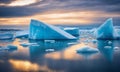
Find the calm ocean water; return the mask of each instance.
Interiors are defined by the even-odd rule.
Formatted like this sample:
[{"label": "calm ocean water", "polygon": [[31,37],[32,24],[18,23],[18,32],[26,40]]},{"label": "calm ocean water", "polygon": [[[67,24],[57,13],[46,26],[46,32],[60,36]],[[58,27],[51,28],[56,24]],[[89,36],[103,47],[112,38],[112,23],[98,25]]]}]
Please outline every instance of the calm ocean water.
[{"label": "calm ocean water", "polygon": [[[36,72],[76,72],[120,72],[120,40],[96,40],[88,31],[82,33],[79,40],[53,40],[52,42],[40,40],[41,41],[36,41],[30,40],[23,38],[24,39],[6,40],[0,40],[0,47],[1,47],[5,48],[8,45],[16,45],[18,48],[14,50],[10,49],[12,50],[5,49],[3,50],[0,48],[0,72],[31,72],[29,71]],[[97,53],[84,53],[86,54],[77,53],[76,50],[86,46],[90,46],[90,47],[98,49],[100,51]],[[9,27],[9,28],[14,29],[13,28],[17,29],[26,30],[29,28],[27,26],[22,27],[18,27],[14,26],[16,27]],[[93,28],[91,27],[80,27],[82,26],[78,27],[83,30],[83,29],[87,30]],[[24,46],[20,45],[26,43],[32,44],[34,45]],[[4,29],[8,28],[8,27],[0,27],[0,29]],[[14,32],[16,31],[12,31],[10,32]],[[7,32],[9,32],[8,30]]]}]

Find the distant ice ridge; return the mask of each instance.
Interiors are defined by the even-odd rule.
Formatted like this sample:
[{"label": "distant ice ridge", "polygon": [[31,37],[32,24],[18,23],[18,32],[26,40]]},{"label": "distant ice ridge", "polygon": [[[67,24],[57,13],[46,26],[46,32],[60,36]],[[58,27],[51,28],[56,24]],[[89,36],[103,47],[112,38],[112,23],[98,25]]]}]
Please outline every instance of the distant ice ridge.
[{"label": "distant ice ridge", "polygon": [[2,33],[4,34],[0,34],[0,40],[13,39],[14,39],[14,34],[8,33]]},{"label": "distant ice ridge", "polygon": [[32,19],[30,25],[29,38],[30,39],[75,39],[77,38],[72,35],[59,28],[55,26],[44,23],[39,21],[35,20]]},{"label": "distant ice ridge", "polygon": [[112,18],[110,18],[104,22],[96,31],[95,34],[97,39],[116,39],[120,38],[119,32],[113,27],[113,23]]}]

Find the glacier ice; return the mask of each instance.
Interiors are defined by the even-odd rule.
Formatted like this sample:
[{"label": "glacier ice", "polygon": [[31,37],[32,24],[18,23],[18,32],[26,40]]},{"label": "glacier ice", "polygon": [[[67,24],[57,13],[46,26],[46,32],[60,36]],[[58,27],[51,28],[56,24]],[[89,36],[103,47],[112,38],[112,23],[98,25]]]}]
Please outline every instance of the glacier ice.
[{"label": "glacier ice", "polygon": [[46,24],[42,22],[35,20],[32,19],[30,25],[29,38],[30,39],[75,39],[77,38],[72,35],[57,27],[52,25]]},{"label": "glacier ice", "polygon": [[107,20],[97,29],[96,34],[96,38],[99,39],[114,39],[114,30],[112,18],[110,18]]}]

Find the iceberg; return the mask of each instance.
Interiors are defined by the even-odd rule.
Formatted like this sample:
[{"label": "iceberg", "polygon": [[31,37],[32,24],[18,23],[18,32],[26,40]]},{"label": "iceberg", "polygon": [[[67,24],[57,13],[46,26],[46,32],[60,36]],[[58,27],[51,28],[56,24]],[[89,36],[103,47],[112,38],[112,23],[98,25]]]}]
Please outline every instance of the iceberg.
[{"label": "iceberg", "polygon": [[16,33],[15,38],[28,38],[29,32],[30,31],[26,30],[24,31],[20,31]]},{"label": "iceberg", "polygon": [[37,39],[75,39],[77,38],[72,35],[66,32],[58,27],[44,23],[39,21],[35,20],[32,19],[30,25],[29,38],[30,39],[36,40]]},{"label": "iceberg", "polygon": [[64,32],[65,31],[69,33],[74,36],[79,36],[80,35],[79,32],[79,28],[73,27],[69,27],[67,28],[68,27],[64,28]]},{"label": "iceberg", "polygon": [[114,32],[115,34],[114,30],[112,18],[110,18],[107,20],[97,29],[96,34],[96,38],[99,39],[114,39]]}]

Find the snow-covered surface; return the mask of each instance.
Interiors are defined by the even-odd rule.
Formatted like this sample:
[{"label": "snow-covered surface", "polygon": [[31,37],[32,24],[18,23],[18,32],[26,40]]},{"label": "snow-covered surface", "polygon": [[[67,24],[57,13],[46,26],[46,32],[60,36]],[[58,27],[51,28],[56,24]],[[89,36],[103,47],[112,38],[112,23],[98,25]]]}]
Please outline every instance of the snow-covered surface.
[{"label": "snow-covered surface", "polygon": [[96,34],[96,38],[99,39],[114,39],[114,30],[112,18],[110,18],[107,20],[97,29]]},{"label": "snow-covered surface", "polygon": [[29,37],[31,39],[75,39],[77,38],[68,33],[63,30],[62,30],[59,28],[55,26],[47,24],[44,23],[36,20],[31,20],[30,26]]}]

